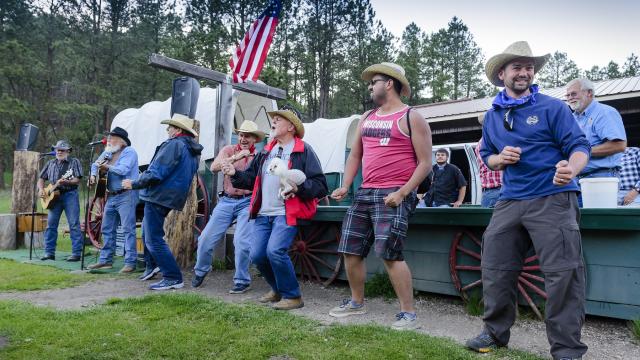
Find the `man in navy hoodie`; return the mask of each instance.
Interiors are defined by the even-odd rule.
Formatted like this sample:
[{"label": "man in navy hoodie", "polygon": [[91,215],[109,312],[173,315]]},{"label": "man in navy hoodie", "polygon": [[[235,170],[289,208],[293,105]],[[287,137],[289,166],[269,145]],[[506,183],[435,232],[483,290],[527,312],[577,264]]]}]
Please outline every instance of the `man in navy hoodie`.
[{"label": "man in navy hoodie", "polygon": [[122,188],[127,189],[143,189],[138,196],[144,203],[144,217],[143,222],[145,246],[157,264],[164,279],[148,287],[152,290],[162,290],[182,288],[184,284],[180,269],[164,238],[164,221],[171,209],[182,210],[186,202],[189,192],[193,177],[198,169],[200,155],[203,147],[193,139],[197,134],[193,128],[194,120],[180,114],[174,114],[171,120],[162,120],[161,124],[167,124],[168,139],[158,147],[147,170],[141,174],[137,180],[126,179],[122,181]]},{"label": "man in navy hoodie", "polygon": [[534,77],[550,56],[533,56],[528,44],[521,41],[510,45],[504,52],[493,57],[486,64],[486,75],[493,84],[505,88],[495,98],[491,108],[486,114],[483,126],[483,144],[480,153],[485,164],[493,170],[503,170],[503,188],[489,224],[483,237],[481,262],[484,306],[484,328],[481,334],[465,343],[468,347],[479,352],[486,352],[507,345],[516,314],[517,284],[526,252],[533,246],[539,258],[541,269],[545,276],[545,290],[548,296],[545,309],[545,320],[551,355],[556,359],[580,359],[588,348],[581,340],[581,329],[584,321],[585,283],[585,271],[582,259],[578,204],[576,193],[579,189],[575,179],[587,163],[590,155],[590,145],[567,106],[561,101],[538,92],[538,86],[533,84]]}]

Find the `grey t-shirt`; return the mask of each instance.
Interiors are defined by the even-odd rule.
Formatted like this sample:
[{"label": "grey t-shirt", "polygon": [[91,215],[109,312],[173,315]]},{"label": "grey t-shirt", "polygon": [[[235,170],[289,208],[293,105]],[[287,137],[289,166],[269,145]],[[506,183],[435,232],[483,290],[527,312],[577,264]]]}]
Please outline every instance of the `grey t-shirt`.
[{"label": "grey t-shirt", "polygon": [[273,147],[263,164],[261,171],[262,179],[261,187],[262,191],[262,203],[258,215],[263,216],[281,216],[285,215],[285,209],[284,202],[278,195],[280,184],[279,177],[268,173],[268,168],[272,159],[278,156],[279,150],[282,149],[282,153],[279,157],[288,164],[293,148],[295,141],[290,142],[282,147],[278,144]]}]

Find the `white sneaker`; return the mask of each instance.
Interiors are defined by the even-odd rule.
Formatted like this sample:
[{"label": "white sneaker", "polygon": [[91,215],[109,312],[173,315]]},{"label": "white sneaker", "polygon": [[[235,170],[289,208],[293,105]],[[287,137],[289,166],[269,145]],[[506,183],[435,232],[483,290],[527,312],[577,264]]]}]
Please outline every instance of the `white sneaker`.
[{"label": "white sneaker", "polygon": [[391,328],[395,330],[412,330],[418,328],[417,316],[414,314],[413,316],[405,312],[401,312],[396,315],[397,320],[392,324]]},{"label": "white sneaker", "polygon": [[333,308],[329,313],[329,315],[335,317],[339,318],[348,316],[353,315],[361,315],[366,313],[366,309],[364,304],[355,307],[350,299],[344,299],[342,304],[338,306]]}]

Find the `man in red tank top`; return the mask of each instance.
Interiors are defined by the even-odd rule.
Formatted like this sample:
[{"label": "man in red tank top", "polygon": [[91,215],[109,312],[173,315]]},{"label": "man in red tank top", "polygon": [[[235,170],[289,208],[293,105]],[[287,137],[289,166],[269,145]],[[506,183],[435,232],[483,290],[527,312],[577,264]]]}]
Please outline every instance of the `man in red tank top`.
[{"label": "man in red tank top", "polygon": [[431,132],[425,119],[416,111],[411,113],[400,97],[410,95],[410,86],[401,66],[391,63],[383,63],[370,66],[363,71],[362,78],[369,83],[369,90],[376,109],[362,115],[345,169],[343,185],[332,193],[332,198],[342,201],[362,164],[363,182],[355,195],[353,203],[347,212],[343,222],[341,239],[338,251],[344,254],[346,270],[352,297],[330,311],[330,316],[341,317],[365,313],[364,296],[364,286],[366,275],[364,260],[373,244],[376,254],[382,259],[400,302],[400,313],[396,315],[397,320],[391,327],[398,330],[415,329],[417,324],[413,298],[412,277],[402,253],[408,227],[408,219],[417,204],[416,189],[431,169]]}]

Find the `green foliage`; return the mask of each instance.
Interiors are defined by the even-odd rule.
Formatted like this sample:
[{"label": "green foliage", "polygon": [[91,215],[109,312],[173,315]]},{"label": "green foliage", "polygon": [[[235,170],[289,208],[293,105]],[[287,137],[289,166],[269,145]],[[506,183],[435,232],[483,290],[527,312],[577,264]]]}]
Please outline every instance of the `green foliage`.
[{"label": "green foliage", "polygon": [[537,76],[538,78],[538,83],[543,87],[549,88],[565,86],[570,81],[580,76],[580,71],[574,61],[569,59],[567,54],[562,52],[556,51],[550,58],[546,65],[541,70]]},{"label": "green foliage", "polygon": [[635,319],[637,320],[630,321],[629,324],[631,331],[636,340],[640,340],[640,319]]},{"label": "green foliage", "polygon": [[382,297],[387,300],[396,298],[395,289],[394,291],[393,286],[386,272],[384,273],[377,273],[370,278],[365,284],[365,297]]},{"label": "green foliage", "polygon": [[57,311],[50,308],[38,307],[15,301],[0,301],[0,333],[9,338],[8,346],[0,351],[2,359],[36,359],[46,353],[49,359],[77,359],[90,357],[117,359],[203,359],[207,358],[226,359],[266,359],[270,358],[323,359],[415,358],[428,359],[539,359],[533,355],[511,350],[505,350],[484,356],[471,352],[449,339],[436,338],[411,331],[400,332],[374,325],[340,325],[322,326],[316,321],[250,304],[238,305],[228,304],[196,294],[176,293],[128,299],[79,311]]},{"label": "green foliage", "polygon": [[467,301],[465,303],[465,308],[468,314],[474,316],[482,316],[484,313],[484,306],[481,291],[473,291],[469,296]]}]

